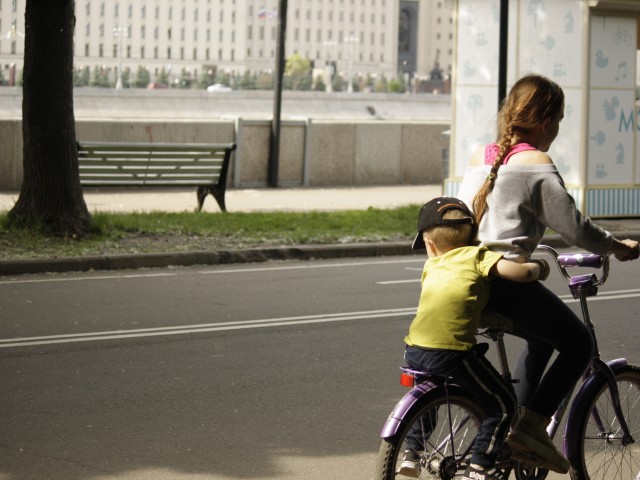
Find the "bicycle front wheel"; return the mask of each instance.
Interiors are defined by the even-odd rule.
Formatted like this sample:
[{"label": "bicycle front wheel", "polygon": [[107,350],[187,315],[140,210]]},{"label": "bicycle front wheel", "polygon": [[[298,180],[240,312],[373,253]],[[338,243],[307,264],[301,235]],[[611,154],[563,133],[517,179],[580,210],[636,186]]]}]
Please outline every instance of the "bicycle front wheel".
[{"label": "bicycle front wheel", "polygon": [[412,478],[450,480],[468,465],[472,446],[477,434],[483,414],[480,408],[465,396],[461,388],[450,387],[448,402],[442,389],[436,389],[426,394],[410,412],[398,433],[392,438],[383,440],[380,448],[376,470],[376,480],[388,480]]},{"label": "bicycle front wheel", "polygon": [[584,407],[576,412],[576,417],[580,423],[578,429],[578,444],[573,458],[569,458],[572,466],[571,475],[573,480],[635,480],[640,478],[640,368],[629,365],[614,371],[623,414],[635,443],[623,438],[624,434],[614,410],[611,393],[604,377],[583,400]]}]

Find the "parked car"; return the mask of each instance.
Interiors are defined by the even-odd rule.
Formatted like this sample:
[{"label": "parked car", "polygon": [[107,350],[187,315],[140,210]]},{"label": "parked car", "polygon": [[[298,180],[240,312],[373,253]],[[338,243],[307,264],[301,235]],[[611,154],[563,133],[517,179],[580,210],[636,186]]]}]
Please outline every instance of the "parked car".
[{"label": "parked car", "polygon": [[157,82],[153,82],[148,84],[147,89],[167,89],[168,87],[168,85],[161,83]]},{"label": "parked car", "polygon": [[231,92],[232,88],[226,85],[218,83],[217,83],[207,87],[207,91],[210,92]]}]

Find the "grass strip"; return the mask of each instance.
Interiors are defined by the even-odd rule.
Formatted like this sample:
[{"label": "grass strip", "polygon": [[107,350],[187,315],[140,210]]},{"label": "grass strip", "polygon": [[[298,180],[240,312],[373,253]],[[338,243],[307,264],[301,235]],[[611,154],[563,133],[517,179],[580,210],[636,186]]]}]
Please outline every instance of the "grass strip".
[{"label": "grass strip", "polygon": [[102,233],[81,239],[63,238],[45,236],[29,231],[8,229],[6,212],[0,214],[0,259],[44,258],[129,253],[156,253],[268,246],[393,241],[410,241],[414,234],[419,205],[413,205],[391,209],[377,209],[337,211],[283,212],[194,213],[190,212],[109,213],[101,212],[94,213],[94,219]]}]

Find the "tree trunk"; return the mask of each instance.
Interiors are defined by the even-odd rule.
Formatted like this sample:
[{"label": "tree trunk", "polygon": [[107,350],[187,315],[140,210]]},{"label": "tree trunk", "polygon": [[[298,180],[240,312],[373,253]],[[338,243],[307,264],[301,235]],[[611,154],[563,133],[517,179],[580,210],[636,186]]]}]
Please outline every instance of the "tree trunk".
[{"label": "tree trunk", "polygon": [[92,230],[92,219],[85,204],[79,177],[73,106],[73,33],[75,21],[73,0],[27,0],[25,20],[25,45],[23,87],[23,181],[19,198],[9,214],[10,223],[18,227],[43,229],[57,235],[83,235]]}]

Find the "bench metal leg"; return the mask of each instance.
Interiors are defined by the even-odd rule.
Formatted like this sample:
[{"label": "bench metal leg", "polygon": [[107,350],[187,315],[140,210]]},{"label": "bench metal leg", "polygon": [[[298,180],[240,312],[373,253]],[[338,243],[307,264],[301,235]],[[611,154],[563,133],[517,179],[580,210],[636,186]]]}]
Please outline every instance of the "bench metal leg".
[{"label": "bench metal leg", "polygon": [[216,186],[198,186],[197,191],[198,211],[201,211],[205,200],[208,194],[211,194],[216,200],[219,206],[223,212],[226,212],[225,197],[225,191],[222,189],[220,189]]}]

